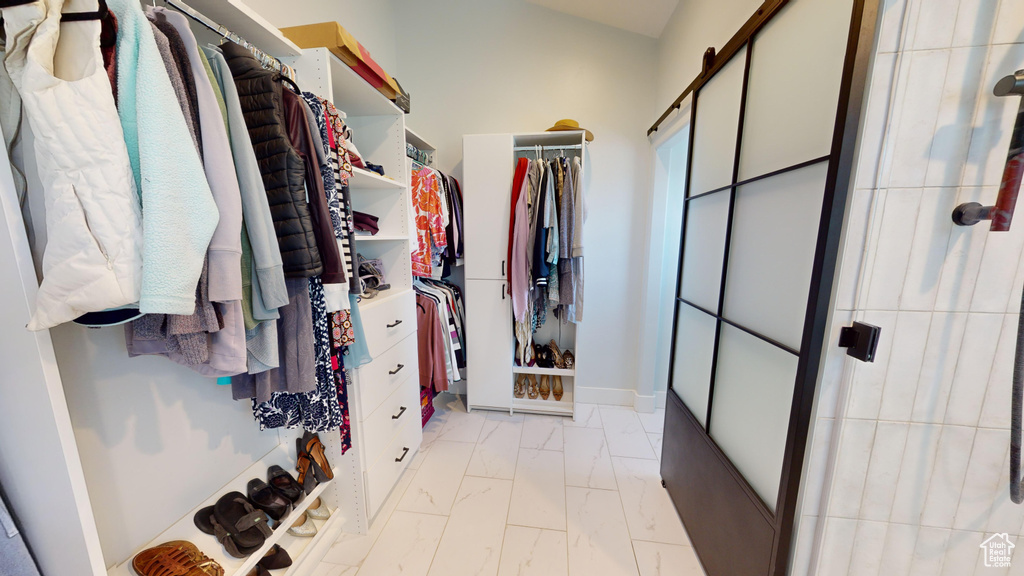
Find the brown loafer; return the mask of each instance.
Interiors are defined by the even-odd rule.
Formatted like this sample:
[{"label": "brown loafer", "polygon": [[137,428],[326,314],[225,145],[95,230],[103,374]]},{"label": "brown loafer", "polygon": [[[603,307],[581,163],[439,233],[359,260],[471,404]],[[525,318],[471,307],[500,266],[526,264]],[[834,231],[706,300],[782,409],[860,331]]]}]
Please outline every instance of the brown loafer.
[{"label": "brown loafer", "polygon": [[185,541],[170,541],[149,549],[144,550],[134,557],[132,561],[132,569],[140,576],[224,576],[225,571],[218,563],[206,556],[192,543]]},{"label": "brown loafer", "polygon": [[549,383],[549,375],[541,375],[540,380],[540,385],[539,392],[542,399],[546,400],[550,397],[551,389]]},{"label": "brown loafer", "polygon": [[564,394],[564,390],[561,376],[557,375],[552,377],[553,382],[552,393],[556,401],[561,401]]}]

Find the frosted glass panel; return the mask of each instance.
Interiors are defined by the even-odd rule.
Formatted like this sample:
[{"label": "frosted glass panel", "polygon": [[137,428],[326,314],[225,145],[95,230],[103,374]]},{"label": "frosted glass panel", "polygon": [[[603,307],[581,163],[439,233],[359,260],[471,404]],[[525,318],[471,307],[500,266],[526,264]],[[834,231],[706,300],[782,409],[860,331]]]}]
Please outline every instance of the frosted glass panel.
[{"label": "frosted glass panel", "polygon": [[682,276],[680,282],[680,296],[693,303],[717,313],[718,308],[730,196],[727,190],[690,201],[687,205],[688,212],[686,225]]},{"label": "frosted glass panel", "polygon": [[828,163],[821,163],[743,186],[737,189],[725,296],[724,317],[745,327],[796,349],[800,348]]},{"label": "frosted glass panel", "polygon": [[743,75],[746,53],[746,48],[739,52],[700,90],[697,99],[690,195],[698,194],[732,184],[738,123],[741,100]]},{"label": "frosted glass panel", "polygon": [[717,367],[715,393],[712,410],[710,435],[743,475],[770,509],[774,510],[779,488],[797,369],[798,357],[728,325],[723,325]]},{"label": "frosted glass panel", "polygon": [[739,179],[743,180],[828,154],[830,150],[852,10],[852,0],[797,0],[789,3],[754,39],[741,150]]},{"label": "frosted glass panel", "polygon": [[706,422],[715,335],[717,319],[684,303],[679,303],[674,356],[672,388],[703,426]]}]

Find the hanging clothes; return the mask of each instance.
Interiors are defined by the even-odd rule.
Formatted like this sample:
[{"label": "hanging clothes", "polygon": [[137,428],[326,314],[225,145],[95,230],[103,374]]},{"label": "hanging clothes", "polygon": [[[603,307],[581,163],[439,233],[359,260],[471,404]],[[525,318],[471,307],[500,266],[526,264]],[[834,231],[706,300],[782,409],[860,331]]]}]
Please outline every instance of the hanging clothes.
[{"label": "hanging clothes", "polygon": [[414,167],[412,171],[412,198],[416,228],[417,242],[412,254],[412,272],[414,276],[430,277],[432,273],[432,249],[437,248],[447,248],[447,239],[441,211],[441,201],[438,181],[433,170],[425,167]]},{"label": "hanging clothes", "polygon": [[[33,129],[38,172],[46,198],[48,238],[43,261],[43,278],[28,329],[40,330],[67,322],[85,313],[130,305],[139,300],[143,269],[140,208],[121,127],[99,50],[100,23],[96,21],[68,23],[81,29],[82,33],[61,37],[61,1],[51,0],[5,9],[4,14],[7,37],[6,66],[24,104],[25,113]],[[56,57],[58,70],[92,70],[88,76],[66,80],[52,75]],[[82,43],[74,49],[58,49],[58,41]],[[79,112],[85,106],[91,111],[87,121]]]},{"label": "hanging clothes", "polygon": [[444,334],[438,314],[436,301],[422,294],[416,294],[417,307],[418,353],[420,386],[424,388],[432,388],[437,392],[447,391],[448,387],[448,380],[445,359],[444,342]]},{"label": "hanging clothes", "polygon": [[353,249],[355,242],[353,212],[349,183],[353,170],[348,151],[345,146],[345,135],[348,131],[343,121],[341,113],[327,100],[320,98],[326,112],[328,120],[332,166],[334,170],[339,202],[339,209],[343,227],[342,234],[338,236],[349,279],[348,285],[350,294],[360,294],[360,287]]},{"label": "hanging clothes", "polygon": [[139,308],[142,313],[176,314],[189,315],[195,310],[195,291],[211,239],[219,221],[219,213],[202,164],[194,145],[155,42],[150,25],[139,3],[133,0],[108,0],[108,6],[117,16],[119,28],[116,50],[118,71],[118,111],[137,189],[142,197],[142,246],[143,268]]}]

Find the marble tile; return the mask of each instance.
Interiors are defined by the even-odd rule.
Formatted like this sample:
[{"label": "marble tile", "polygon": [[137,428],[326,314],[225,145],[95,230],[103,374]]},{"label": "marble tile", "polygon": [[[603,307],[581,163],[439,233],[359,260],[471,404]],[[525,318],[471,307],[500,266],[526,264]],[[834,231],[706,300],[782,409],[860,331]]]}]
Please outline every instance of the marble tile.
[{"label": "marble tile", "polygon": [[399,503],[398,509],[404,511],[448,515],[454,501],[462,478],[467,468],[475,446],[469,443],[440,441],[435,443],[414,477],[412,482]]},{"label": "marble tile", "polygon": [[499,569],[498,576],[568,576],[567,539],[566,532],[509,525],[506,528]]},{"label": "marble tile", "polygon": [[1000,573],[998,569],[993,568],[984,572],[974,572],[982,551],[979,545],[987,536],[972,532],[962,532],[954,531],[950,533],[947,548],[943,551],[944,558],[941,576],[962,576],[968,574],[983,574],[987,576]]},{"label": "marble tile", "polygon": [[970,314],[967,319],[964,335],[958,357],[953,379],[947,408],[944,417],[944,423],[967,426],[977,426],[984,401],[984,394],[979,393],[979,382],[988,382],[992,369],[997,345],[1003,325],[1003,319],[1000,315],[988,314]]},{"label": "marble tile", "polygon": [[321,562],[313,571],[309,576],[355,576],[359,570],[359,567],[355,566],[347,566],[329,563],[325,562]]},{"label": "marble tile", "polygon": [[566,522],[565,478],[563,456],[560,452],[529,449],[519,449],[516,471],[507,523],[515,525],[556,530],[565,530]]},{"label": "marble tile", "polygon": [[636,413],[647,433],[663,433],[664,428],[665,410],[663,409],[659,409],[652,413]]},{"label": "marble tile", "polygon": [[637,563],[618,492],[571,487],[566,489],[566,505],[568,517],[568,551],[570,576],[639,576]]},{"label": "marble tile", "polygon": [[826,520],[821,553],[818,557],[818,570],[811,572],[821,576],[848,576],[848,570],[850,562],[856,533],[857,521],[851,519],[831,517]]},{"label": "marble tile", "polygon": [[947,49],[909,52],[903,57],[911,61],[903,98],[899,105],[894,132],[890,137],[894,139],[891,173],[889,177],[888,188],[916,188],[924,185],[946,76],[946,72],[951,51]]},{"label": "marble tile", "polygon": [[975,436],[973,449],[971,453],[953,524],[953,529],[979,531],[985,530],[990,520],[992,507],[1002,493],[1007,492],[1005,485],[1000,484],[1003,466],[1009,450],[1009,436],[1005,430],[978,429]]},{"label": "marble tile", "polygon": [[577,403],[575,411],[575,420],[567,419],[562,424],[567,427],[604,428],[600,415],[599,406],[595,404]]},{"label": "marble tile", "polygon": [[930,481],[921,516],[921,525],[944,528],[951,528],[960,498],[975,437],[975,428],[955,426],[944,426],[939,440],[934,469]]},{"label": "marble tile", "polygon": [[849,573],[860,576],[879,575],[881,566],[881,559],[884,548],[886,531],[889,524],[882,522],[859,521],[852,551]]},{"label": "marble tile", "polygon": [[463,480],[429,572],[430,576],[494,576],[498,570],[513,482],[509,480],[471,477],[466,476]]},{"label": "marble tile", "polygon": [[413,478],[414,473],[407,471],[398,481],[391,494],[382,506],[376,517],[372,521],[367,534],[349,533],[343,533],[332,545],[322,560],[334,564],[354,566],[360,566],[383,530]]},{"label": "marble tile", "polygon": [[[1009,98],[991,97],[991,89],[1000,78],[1011,73],[1024,58],[1024,44],[1017,40],[1015,44],[994,45],[989,48],[984,72],[979,83],[984,93],[974,119],[970,150],[964,172],[963,186],[998,186],[1001,181],[1015,118],[1019,102]],[[1015,26],[1019,36],[1022,29],[1019,18],[1004,25]],[[1002,5],[1013,4],[1012,0],[1003,0]]]},{"label": "marble tile", "polygon": [[940,423],[944,420],[968,315],[964,313],[941,313],[937,312],[932,314],[927,343],[922,360],[922,364],[910,418],[913,422]]},{"label": "marble tile", "polygon": [[640,576],[704,576],[704,572],[694,551],[690,546],[685,546],[639,541],[634,540],[633,545],[634,551],[639,570]]},{"label": "marble tile", "polygon": [[656,459],[656,456],[644,429],[636,413],[633,410],[601,406],[600,412],[609,446],[609,451],[612,456],[632,457],[637,458]]},{"label": "marble tile", "polygon": [[689,539],[666,489],[661,486],[660,465],[658,461],[616,457],[612,460],[622,503],[630,534],[633,539],[670,544],[689,544]]},{"label": "marble tile", "polygon": [[478,439],[482,428],[487,416],[485,412],[479,411],[465,414],[460,414],[459,417],[449,417],[444,426],[437,436],[437,440],[475,443]]},{"label": "marble tile", "polygon": [[879,419],[895,421],[907,421],[911,418],[924,356],[928,340],[932,314],[928,312],[900,312],[897,321],[879,414]]},{"label": "marble tile", "polygon": [[663,434],[651,434],[647,434],[647,435],[655,452],[658,459],[661,460],[663,439]]},{"label": "marble tile", "polygon": [[939,103],[938,113],[932,139],[925,182],[925,186],[957,186],[961,184],[970,145],[971,136],[981,77],[988,47],[973,47],[955,48],[949,51],[949,59]]},{"label": "marble tile", "polygon": [[[879,412],[886,383],[886,375],[892,351],[894,338],[883,338],[879,343],[874,363],[855,363],[852,370],[849,398],[845,407],[846,418],[865,419],[877,419]],[[865,322],[880,327],[883,332],[893,334],[898,320],[898,313],[889,311],[867,311],[859,318]]]},{"label": "marble tile", "polygon": [[[992,0],[960,0],[960,8],[957,15],[956,27],[954,31],[953,46],[986,46],[992,39],[994,25],[998,28],[999,22],[995,21],[997,8],[1000,3]],[[1020,3],[1010,0],[1002,2],[1003,5],[1019,5]],[[1019,23],[1024,21],[1024,10],[1014,22]],[[1016,32],[1021,33],[1021,28],[1018,24]],[[994,34],[998,37],[998,29]]]},{"label": "marble tile", "polygon": [[565,444],[565,483],[570,486],[597,488],[613,490],[618,489],[605,436],[603,430],[583,428],[568,428],[564,430]]},{"label": "marble tile", "polygon": [[899,310],[929,311],[934,308],[943,262],[948,246],[950,231],[954,225],[951,220],[948,207],[955,204],[957,189],[950,187],[944,188],[927,188],[923,190],[904,280],[899,300]]},{"label": "marble tile", "polygon": [[998,15],[995,22],[995,27],[992,42],[1000,44],[1009,43],[1019,43],[1024,42],[1024,28],[1021,24],[1024,20],[1024,3],[1018,2],[1011,0],[1004,0],[1000,3]]},{"label": "marble tile", "polygon": [[941,573],[941,568],[949,545],[950,530],[925,527],[921,527],[918,531],[917,541],[914,550],[910,576],[933,576]]},{"label": "marble tile", "polygon": [[894,524],[889,524],[882,554],[881,565],[886,567],[885,576],[905,576],[909,574],[913,561],[913,554],[919,529],[918,525]]},{"label": "marble tile", "polygon": [[859,511],[872,447],[876,428],[876,422],[861,420],[847,420],[840,430],[839,448],[830,499],[831,503],[829,515],[846,518],[857,518]]},{"label": "marble tile", "polygon": [[[974,288],[976,284],[981,264],[984,247],[991,235],[986,228],[951,226],[946,254],[943,259],[941,275],[934,308],[941,311],[969,311]],[[955,205],[967,202],[979,202],[990,205],[994,202],[998,191],[997,187],[964,187],[959,189]]]},{"label": "marble tile", "polygon": [[510,414],[504,411],[486,411],[486,419],[490,421],[511,422],[523,422],[525,418],[525,413],[520,413]]},{"label": "marble tile", "polygon": [[919,216],[922,190],[918,188],[888,189],[884,198],[884,207],[877,217],[881,220],[876,241],[878,245],[886,248],[875,252],[870,276],[865,283],[867,309],[884,310],[895,310],[899,308],[899,302],[908,268],[917,220]]},{"label": "marble tile", "polygon": [[859,515],[863,520],[887,521],[890,516],[897,483],[909,429],[909,423],[878,422],[866,477]]},{"label": "marble tile", "polygon": [[898,523],[915,524],[920,521],[929,482],[932,477],[941,430],[941,425],[910,424],[899,477],[894,495],[892,511],[889,521]]},{"label": "marble tile", "polygon": [[914,50],[926,50],[950,47],[952,42],[959,0],[929,0],[927,9],[920,10],[915,30],[914,41],[912,46]]},{"label": "marble tile", "polygon": [[520,440],[524,425],[522,421],[499,419],[493,419],[489,416],[483,427],[466,472],[467,475],[491,478],[514,479]]},{"label": "marble tile", "polygon": [[1012,375],[1014,363],[1018,319],[1018,315],[1005,315],[1003,319],[1003,325],[996,348],[991,371],[988,381],[988,385],[984,392],[985,397],[979,421],[983,427],[990,428],[1009,429],[1011,422],[1010,404],[1008,400],[1011,396],[1012,388]]},{"label": "marble tile", "polygon": [[566,418],[554,416],[527,414],[524,423],[520,446],[523,448],[559,451],[563,450],[563,422]]},{"label": "marble tile", "polygon": [[395,511],[357,573],[361,576],[426,576],[445,527],[447,518],[443,516],[400,511]]}]

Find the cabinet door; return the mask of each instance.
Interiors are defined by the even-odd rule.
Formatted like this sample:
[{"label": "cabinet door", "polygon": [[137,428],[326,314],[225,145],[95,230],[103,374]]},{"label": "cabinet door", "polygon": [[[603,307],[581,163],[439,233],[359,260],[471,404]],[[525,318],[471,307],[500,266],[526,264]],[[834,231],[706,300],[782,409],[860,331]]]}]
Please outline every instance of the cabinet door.
[{"label": "cabinet door", "polygon": [[506,294],[507,283],[499,280],[478,280],[468,279],[466,283],[467,349],[467,400],[470,408],[482,407],[510,409],[512,397],[512,368],[513,346],[511,300]]},{"label": "cabinet door", "polygon": [[506,278],[509,221],[513,170],[513,137],[509,134],[491,135],[464,135],[464,158],[463,173],[464,195],[465,273],[467,279],[489,279],[500,280]]}]

